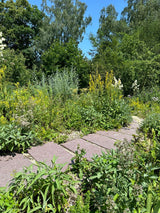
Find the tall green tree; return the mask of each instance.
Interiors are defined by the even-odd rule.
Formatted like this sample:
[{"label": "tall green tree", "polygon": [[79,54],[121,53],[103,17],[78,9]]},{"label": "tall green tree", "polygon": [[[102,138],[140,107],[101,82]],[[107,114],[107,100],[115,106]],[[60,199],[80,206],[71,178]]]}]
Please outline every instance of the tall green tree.
[{"label": "tall green tree", "polygon": [[98,66],[99,72],[103,75],[107,71],[113,70],[116,78],[121,78],[125,95],[132,94],[133,90],[132,85],[135,81],[138,82],[139,89],[143,89],[160,83],[160,65],[159,61],[160,45],[159,34],[158,32],[160,24],[157,26],[159,22],[159,5],[160,1],[154,0],[128,0],[128,5],[123,12],[123,16],[121,20],[117,20],[117,14],[113,6],[111,5],[108,7],[102,9],[99,21],[99,28],[95,37],[92,37],[93,46],[97,48],[93,59],[93,63]]},{"label": "tall green tree", "polygon": [[160,29],[160,1],[158,0],[128,0],[128,4],[126,8],[125,7],[122,13],[128,24],[132,29],[132,31],[137,32],[138,30],[140,40],[144,40],[149,47],[151,48],[155,48],[160,41],[160,33],[159,35]]},{"label": "tall green tree", "polygon": [[107,8],[103,8],[101,11],[99,21],[99,27],[96,36],[91,35],[90,39],[92,43],[95,48],[95,54],[93,59],[93,63],[96,64],[96,68],[97,66],[102,76],[105,76],[105,72],[107,71],[119,69],[117,68],[121,66],[121,56],[117,51],[117,46],[119,42],[120,36],[120,27],[118,26],[125,26],[122,20],[120,23],[117,19],[118,14],[115,9],[113,5],[109,5]]},{"label": "tall green tree", "polygon": [[91,17],[85,17],[85,12],[87,8],[87,5],[77,0],[73,1],[74,0],[49,0],[50,4],[46,4],[49,1],[43,0],[42,6],[43,12],[47,13],[47,18],[45,19],[43,27],[41,30],[41,41],[40,39],[41,48],[45,50],[50,47],[51,44],[56,40],[60,41],[62,43],[66,43],[71,39],[75,40],[77,42],[81,41],[83,39],[83,35],[87,26],[89,25],[91,21]]},{"label": "tall green tree", "polygon": [[38,6],[31,6],[27,0],[18,0],[14,1],[12,0],[9,0],[5,1],[1,1],[0,4],[0,28],[5,38],[5,42],[10,49],[13,49],[18,52],[22,52],[26,58],[26,62],[28,67],[32,67],[33,63],[35,62],[36,56],[36,52],[34,47],[34,43],[38,36],[40,31],[40,27],[42,24],[44,16],[44,13],[40,11],[37,7]]},{"label": "tall green tree", "polygon": [[46,75],[51,75],[56,73],[57,69],[60,71],[64,69],[64,68],[68,68],[69,69],[74,68],[79,78],[80,82],[80,87],[84,87],[88,86],[89,77],[90,67],[89,62],[84,57],[81,50],[78,48],[78,44],[75,41],[71,40],[69,42],[65,43],[61,43],[58,41],[53,42],[53,43],[48,50],[43,53],[42,57],[43,67],[42,65],[43,71]]}]

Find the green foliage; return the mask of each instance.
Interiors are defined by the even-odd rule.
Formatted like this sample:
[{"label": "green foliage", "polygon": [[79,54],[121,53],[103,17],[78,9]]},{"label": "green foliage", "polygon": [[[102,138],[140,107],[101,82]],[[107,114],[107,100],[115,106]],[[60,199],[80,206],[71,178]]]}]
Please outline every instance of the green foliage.
[{"label": "green foliage", "polygon": [[39,35],[40,27],[42,24],[42,20],[44,16],[44,14],[39,10],[38,10],[37,6],[31,6],[27,0],[17,0],[15,1],[9,0],[5,1],[1,1],[0,6],[0,26],[1,30],[3,33],[6,40],[5,41],[8,47],[15,50],[16,51],[23,51],[20,53],[23,53],[27,59],[26,63],[27,67],[31,68],[35,62],[37,60],[35,60],[37,56],[35,50],[35,48],[33,48],[34,42]]},{"label": "green foliage", "polygon": [[102,121],[103,123],[104,124],[98,126],[106,129],[113,128],[118,128],[118,127],[127,125],[131,120],[129,106],[123,101],[122,96],[121,90],[123,86],[120,79],[118,80],[113,76],[113,72],[109,73],[107,71],[104,82],[103,80],[102,80],[100,75],[96,74],[94,77],[90,76],[90,80],[89,84],[90,86],[89,90],[91,91],[92,101],[94,107],[97,112],[102,113],[103,117]]},{"label": "green foliage", "polygon": [[5,188],[0,188],[0,212],[9,213],[9,212],[18,213],[19,211],[18,204],[14,197],[13,198],[13,194],[8,192]]},{"label": "green foliage", "polygon": [[53,87],[52,87],[54,95],[61,98],[65,100],[72,97],[73,95],[77,94],[78,90],[78,79],[77,75],[73,69],[69,70],[71,71],[65,70],[62,72],[58,72],[58,70],[52,79],[50,77],[49,82],[52,82]]},{"label": "green foliage", "polygon": [[27,69],[25,65],[25,59],[22,53],[18,54],[13,50],[7,49],[3,51],[3,57],[4,58],[0,57],[0,62],[4,67],[5,65],[4,80],[11,83],[15,83],[19,82],[21,86],[22,85],[26,85],[29,81],[31,77],[31,70]]},{"label": "green foliage", "polygon": [[78,85],[77,75],[72,71],[65,70],[62,72],[58,72],[53,76],[46,78],[44,76],[40,82],[35,82],[34,85],[30,84],[26,87],[19,87],[18,82],[14,88],[3,87],[0,94],[1,98],[0,103],[0,122],[7,125],[13,122],[19,127],[26,131],[25,136],[27,137],[30,131],[42,140],[53,140],[59,143],[63,142],[66,138],[66,134],[64,137],[61,133],[65,133],[69,130],[76,130],[81,131],[86,134],[99,129],[104,129],[119,128],[128,125],[131,119],[129,106],[123,101],[120,88],[122,87],[120,80],[116,80],[113,75],[106,74],[105,81],[101,79],[100,75],[96,76],[92,76],[89,83],[90,85],[89,89],[85,89],[80,92],[80,94],[77,93]]},{"label": "green foliage", "polygon": [[90,166],[89,168],[90,164],[84,156],[86,153],[87,152],[83,149],[80,150],[80,148],[78,145],[76,152],[75,150],[75,155],[72,159],[73,163],[72,167],[72,171],[78,174],[81,179],[83,178],[83,173],[87,171],[88,169],[89,171]]},{"label": "green foliage", "polygon": [[157,45],[160,41],[158,34],[159,28],[160,17],[159,13],[160,9],[159,0],[149,0],[145,1],[129,0],[127,6],[122,13],[125,18],[132,29],[133,30],[138,30],[140,39],[146,42],[148,46],[152,47]]},{"label": "green foliage", "polygon": [[147,114],[148,115],[156,113],[160,113],[160,107],[159,103],[160,97],[159,87],[157,86],[152,87],[147,89],[144,89],[141,91],[136,92],[136,94],[134,96],[126,98],[126,99],[130,106],[132,110],[132,114],[145,118]]},{"label": "green foliage", "polygon": [[153,87],[143,90],[139,93],[138,92],[137,96],[141,102],[142,101],[143,103],[147,103],[146,104],[150,102],[151,103],[155,103],[159,104],[160,102],[160,88],[157,86],[153,86]]},{"label": "green foliage", "polygon": [[80,86],[86,86],[88,85],[89,75],[90,69],[88,61],[83,57],[81,50],[78,49],[78,45],[75,41],[71,40],[65,44],[61,43],[58,41],[54,41],[48,50],[43,53],[42,57],[42,61],[43,63],[42,68],[47,76],[50,75],[54,74],[57,72],[57,68],[59,70],[64,70],[64,68],[67,68],[73,70],[74,67],[74,71],[78,76],[78,77],[80,80]]},{"label": "green foliage", "polygon": [[156,137],[160,142],[160,113],[151,113],[147,115],[143,122],[141,126],[141,129],[142,131],[147,133],[149,137],[151,137],[152,139],[154,133]]},{"label": "green foliage", "polygon": [[[148,163],[151,159],[141,155],[141,151],[144,152],[143,148],[137,147],[137,152],[135,144],[125,142],[117,144],[117,150],[112,150],[102,154],[101,156],[94,156],[91,162],[86,161],[82,156],[84,152],[78,154],[74,157],[74,161],[73,170],[78,174],[81,179],[82,183],[82,189],[84,193],[88,190],[90,191],[90,211],[93,212],[146,212],[147,208],[150,209],[157,203],[156,193],[158,193],[159,186],[158,177],[159,167],[156,167],[158,161],[153,161],[153,163]],[[148,190],[148,183],[151,186]],[[152,193],[152,198],[150,197],[150,193]],[[150,153],[147,153],[148,157],[149,157]],[[150,199],[152,200],[150,204]]]},{"label": "green foliage", "polygon": [[12,123],[1,126],[0,133],[0,151],[1,153],[8,152],[23,152],[32,145],[34,145],[38,143],[38,142],[40,143],[39,139],[38,141],[35,135],[32,131],[27,131],[23,128],[19,127],[15,124],[10,124]]},{"label": "green foliage", "polygon": [[29,86],[34,94],[34,87],[38,89],[39,90],[41,90],[46,93],[50,96],[50,98],[56,97],[60,99],[66,100],[72,98],[74,94],[75,95],[76,95],[78,91],[78,87],[79,81],[78,77],[74,69],[70,69],[70,70],[66,68],[67,69],[65,69],[61,71],[57,70],[56,73],[47,77],[44,76],[46,75],[43,75],[41,81],[34,82],[34,85]]},{"label": "green foliage", "polygon": [[118,78],[120,78],[124,86],[123,88],[125,96],[134,94],[134,91],[132,87],[133,83],[137,80],[139,87],[140,91],[144,89],[149,88],[156,85],[159,85],[159,72],[160,68],[159,63],[159,43],[160,41],[158,32],[160,19],[159,13],[160,7],[158,0],[139,1],[135,0],[129,0],[127,6],[122,13],[121,20],[117,20],[117,14],[114,7],[110,4],[107,8],[103,8],[99,20],[100,24],[96,37],[92,36],[91,38],[93,45],[96,49],[93,59],[94,66],[98,66],[99,71],[103,76],[106,71],[114,70],[115,76]]},{"label": "green foliage", "polygon": [[71,213],[90,213],[89,205],[90,203],[90,193],[89,191],[85,194],[86,196],[86,197],[84,201],[83,202],[83,198],[82,196],[78,196],[77,201],[76,199],[76,203],[73,207],[72,205],[69,211]]},{"label": "green foliage", "polygon": [[136,79],[139,86],[140,91],[144,89],[149,88],[153,86],[158,85],[159,81],[159,71],[160,69],[158,57],[155,53],[148,48],[144,41],[140,41],[138,34],[134,33],[132,34],[124,34],[118,41],[118,36],[114,36],[109,43],[102,43],[104,44],[99,43],[98,50],[98,54],[94,58],[94,63],[98,65],[99,72],[104,76],[105,69],[111,70],[113,69],[116,77],[120,78],[122,82],[124,87],[123,86],[124,95],[133,94],[134,90],[132,86]]},{"label": "green foliage", "polygon": [[98,39],[102,40],[100,41],[105,43],[111,39],[113,34],[110,33],[113,32],[114,32],[116,25],[116,21],[118,14],[115,10],[114,6],[113,5],[109,5],[107,8],[103,8],[101,11],[99,22],[100,22],[100,26],[97,32],[98,36]]},{"label": "green foliage", "polygon": [[42,35],[41,33],[42,40],[46,40],[44,44],[42,41],[44,49],[48,48],[53,42],[55,40],[61,41],[59,42],[62,43],[67,43],[70,39],[74,39],[77,42],[81,41],[83,37],[83,33],[85,32],[86,27],[90,24],[91,20],[91,16],[85,17],[84,16],[87,8],[86,4],[79,1],[67,0],[51,0],[48,2],[45,0],[43,0],[42,7],[44,11],[48,16],[44,26],[42,29]]},{"label": "green foliage", "polygon": [[74,186],[75,182],[70,174],[65,173],[67,172],[62,172],[63,165],[55,164],[56,158],[54,157],[52,161],[50,167],[44,163],[40,162],[35,165],[36,169],[33,169],[33,165],[23,170],[23,172],[17,173],[10,184],[9,191],[13,194],[15,198],[18,202],[22,212],[35,212],[39,211],[44,212],[53,212],[57,213],[60,212],[64,212],[67,207],[68,203],[68,199],[72,192],[76,193],[76,191],[73,186]]}]

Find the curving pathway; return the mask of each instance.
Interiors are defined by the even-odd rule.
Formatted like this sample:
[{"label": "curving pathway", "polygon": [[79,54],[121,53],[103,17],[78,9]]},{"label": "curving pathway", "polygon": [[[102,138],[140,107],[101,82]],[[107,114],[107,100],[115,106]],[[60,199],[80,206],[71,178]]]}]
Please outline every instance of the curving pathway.
[{"label": "curving pathway", "polygon": [[71,140],[59,145],[53,142],[48,142],[40,146],[33,147],[29,149],[27,154],[17,154],[4,156],[0,156],[0,187],[6,186],[13,177],[15,173],[23,170],[23,168],[28,166],[37,161],[41,161],[50,164],[52,159],[54,155],[58,157],[56,163],[63,163],[61,164],[67,163],[63,169],[67,168],[68,164],[72,164],[71,160],[76,150],[78,145],[82,148],[86,150],[86,158],[91,161],[92,155],[96,154],[100,155],[102,151],[104,151],[107,149],[115,149],[114,143],[118,140],[121,141],[126,140],[130,141],[133,139],[133,135],[135,135],[140,123],[142,120],[135,116],[133,116],[133,120],[130,126],[122,128],[118,131],[114,130],[110,131],[99,131],[93,134],[90,134],[78,139]]}]

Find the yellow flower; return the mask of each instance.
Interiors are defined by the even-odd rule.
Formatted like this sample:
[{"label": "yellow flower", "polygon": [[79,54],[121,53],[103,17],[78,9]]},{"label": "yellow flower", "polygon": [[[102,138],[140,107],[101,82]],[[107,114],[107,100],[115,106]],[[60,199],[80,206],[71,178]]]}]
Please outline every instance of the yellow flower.
[{"label": "yellow flower", "polygon": [[0,124],[6,124],[7,122],[6,118],[2,115],[0,118]]}]

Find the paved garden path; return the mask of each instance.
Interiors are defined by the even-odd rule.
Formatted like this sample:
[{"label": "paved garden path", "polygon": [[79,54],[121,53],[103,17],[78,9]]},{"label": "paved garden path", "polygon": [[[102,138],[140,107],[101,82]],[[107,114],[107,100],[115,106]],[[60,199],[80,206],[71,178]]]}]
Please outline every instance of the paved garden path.
[{"label": "paved garden path", "polygon": [[56,144],[52,142],[48,142],[40,146],[33,147],[29,149],[27,154],[19,154],[3,156],[0,156],[0,187],[6,186],[13,177],[14,173],[17,172],[22,171],[24,167],[28,166],[37,161],[41,161],[50,164],[52,159],[54,155],[59,158],[55,161],[58,163],[64,163],[71,164],[71,160],[74,155],[74,153],[77,149],[78,144],[82,150],[82,148],[86,150],[86,157],[89,161],[95,153],[96,154],[100,155],[103,150],[104,151],[107,149],[115,149],[114,143],[118,140],[122,141],[125,139],[129,141],[133,140],[133,135],[136,135],[137,128],[138,128],[141,121],[138,117],[133,116],[133,120],[130,126],[123,128],[118,131],[114,130],[110,131],[99,131],[93,134],[86,135],[81,138],[68,141],[60,145]]}]

